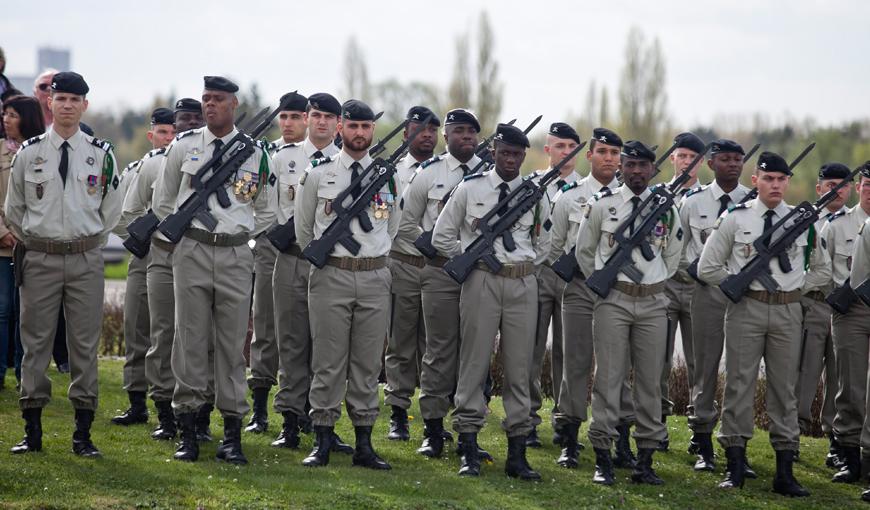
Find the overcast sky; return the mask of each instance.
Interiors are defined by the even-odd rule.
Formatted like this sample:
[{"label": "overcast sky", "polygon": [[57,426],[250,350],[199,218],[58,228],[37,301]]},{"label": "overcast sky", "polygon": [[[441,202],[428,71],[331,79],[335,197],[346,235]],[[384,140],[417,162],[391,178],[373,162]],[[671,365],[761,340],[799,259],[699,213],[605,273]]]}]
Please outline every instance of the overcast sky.
[{"label": "overcast sky", "polygon": [[133,2],[43,0],[5,2],[0,20],[0,44],[7,53],[7,75],[35,73],[37,47],[46,45],[71,48],[73,69],[84,75],[91,88],[91,107],[142,106],[158,94],[200,95],[204,74],[226,74],[245,87],[256,81],[267,99],[294,89],[306,94],[319,91],[338,93],[342,82],[342,57],[347,37],[354,34],[365,52],[371,82],[393,77],[401,81],[422,80],[444,87],[449,81],[454,60],[454,40],[458,35],[474,30],[480,10],[488,9],[495,32],[497,58],[505,88],[503,116],[524,119],[543,113],[542,126],[581,109],[589,80],[607,86],[615,100],[627,32],[633,24],[661,40],[666,59],[669,111],[680,127],[711,122],[720,115],[735,117],[761,112],[773,119],[811,116],[823,124],[870,117],[870,34],[870,3],[865,0],[825,0],[757,1],[729,0],[633,2],[618,0],[587,2],[444,0],[426,2],[321,0],[219,2],[202,0]]}]

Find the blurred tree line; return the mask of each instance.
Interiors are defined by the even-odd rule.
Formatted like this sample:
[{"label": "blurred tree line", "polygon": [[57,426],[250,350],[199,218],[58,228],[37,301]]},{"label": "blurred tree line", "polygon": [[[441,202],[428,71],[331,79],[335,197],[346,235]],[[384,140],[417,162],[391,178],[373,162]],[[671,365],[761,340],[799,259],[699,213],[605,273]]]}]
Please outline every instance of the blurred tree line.
[{"label": "blurred tree line", "polygon": [[[870,159],[870,118],[859,119],[832,126],[819,126],[814,120],[788,118],[775,124],[759,113],[749,118],[719,117],[711,125],[677,126],[668,111],[666,60],[658,38],[648,38],[638,27],[630,29],[626,42],[619,83],[615,93],[591,80],[578,104],[566,104],[566,117],[585,139],[595,126],[609,126],[626,139],[640,139],[665,151],[676,132],[691,130],[707,141],[722,137],[734,139],[748,149],[756,143],[762,143],[762,149],[781,153],[789,161],[811,142],[817,146],[797,169],[786,199],[793,202],[813,196],[818,168],[825,162],[839,161],[853,167]],[[455,57],[450,81],[443,90],[432,84],[419,81],[403,82],[391,77],[380,81],[370,80],[364,50],[353,35],[347,39],[342,63],[343,83],[339,91],[339,99],[359,98],[385,111],[377,126],[377,135],[382,135],[402,120],[408,108],[415,104],[427,105],[440,115],[454,107],[472,108],[480,119],[485,137],[502,117],[504,87],[495,55],[496,40],[488,14],[484,11],[478,15],[474,29],[455,40]],[[171,106],[177,98],[172,92],[166,97],[157,97],[143,110],[128,109],[117,114],[91,109],[84,120],[93,127],[98,136],[113,140],[120,165],[124,165],[140,157],[151,148],[145,136],[151,110],[158,106]],[[546,134],[542,128],[556,119],[543,119],[531,139],[532,145],[523,167],[528,171],[547,165],[542,149]],[[274,97],[264,101],[255,82],[239,94],[242,111],[254,113],[265,106],[275,105]],[[658,180],[669,180],[674,172],[666,162]],[[713,175],[705,166],[700,174],[702,182],[709,182]],[[750,161],[744,170],[743,181],[749,183],[752,166]],[[265,137],[271,141],[279,136],[276,126]],[[578,167],[585,176],[587,166],[581,162]],[[444,150],[442,140],[437,150]]]}]

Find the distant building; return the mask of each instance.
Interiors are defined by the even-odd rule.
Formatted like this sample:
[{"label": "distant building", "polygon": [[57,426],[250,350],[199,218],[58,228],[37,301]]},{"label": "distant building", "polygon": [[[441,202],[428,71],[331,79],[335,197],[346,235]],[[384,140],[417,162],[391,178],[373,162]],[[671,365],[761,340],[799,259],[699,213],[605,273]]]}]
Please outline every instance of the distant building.
[{"label": "distant building", "polygon": [[45,47],[38,47],[37,52],[36,70],[33,74],[27,75],[18,75],[8,76],[13,86],[26,94],[31,94],[33,91],[33,85],[36,77],[44,70],[49,68],[53,68],[59,71],[67,71],[71,69],[71,53],[69,49]]}]

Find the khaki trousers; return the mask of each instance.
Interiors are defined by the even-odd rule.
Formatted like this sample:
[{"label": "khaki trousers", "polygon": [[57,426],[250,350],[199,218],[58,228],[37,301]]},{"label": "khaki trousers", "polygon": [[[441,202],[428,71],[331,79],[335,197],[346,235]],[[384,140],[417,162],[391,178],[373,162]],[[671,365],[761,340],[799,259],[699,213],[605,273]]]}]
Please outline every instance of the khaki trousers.
[{"label": "khaki trousers", "polygon": [[150,254],[143,259],[133,256],[129,259],[125,293],[124,316],[125,363],[123,373],[124,389],[129,392],[146,392],[148,387],[145,364],[145,357],[150,345],[150,323],[147,287],[147,267]]},{"label": "khaki trousers", "polygon": [[542,422],[538,412],[541,408],[543,399],[541,383],[544,356],[547,348],[550,326],[552,322],[552,341],[550,345],[551,357],[551,378],[553,382],[554,404],[554,412],[558,408],[560,385],[562,377],[563,354],[562,347],[563,327],[561,310],[562,306],[562,297],[566,284],[549,266],[543,265],[538,268],[537,276],[538,286],[538,305],[537,328],[530,377],[531,414],[532,426],[537,427]]},{"label": "khaki trousers", "polygon": [[305,408],[311,383],[311,360],[312,344],[309,319],[308,289],[311,266],[308,261],[295,255],[278,253],[275,265],[272,286],[273,290],[279,363],[278,376],[278,390],[274,399],[274,408],[278,413],[289,412],[301,417],[305,412]]},{"label": "khaki trousers", "polygon": [[23,353],[19,404],[21,408],[41,408],[47,406],[51,396],[51,381],[46,374],[51,359],[59,312],[62,303],[66,320],[66,339],[68,348],[71,380],[68,397],[74,408],[92,410],[97,408],[98,388],[97,356],[102,325],[104,288],[104,265],[100,247],[79,254],[57,255],[33,251],[27,251],[23,262],[24,279],[20,289],[20,330]]},{"label": "khaki trousers", "polygon": [[667,281],[665,293],[669,301],[667,312],[668,318],[668,338],[665,362],[660,381],[662,397],[662,415],[669,416],[673,414],[673,403],[669,398],[669,380],[673,364],[673,359],[677,327],[679,326],[688,376],[688,387],[692,388],[695,370],[693,348],[692,311],[691,305],[692,298],[696,284],[692,282],[683,283],[672,278]]},{"label": "khaki trousers", "polygon": [[312,353],[312,379],[309,397],[311,407],[310,416],[314,426],[334,426],[341,414],[340,404],[344,398],[348,414],[354,426],[372,426],[376,421],[379,411],[378,377],[381,371],[383,346],[388,326],[391,277],[389,268],[354,272],[327,265],[320,269],[312,266],[309,278],[309,318],[313,342]]},{"label": "khaki trousers", "polygon": [[[821,419],[823,432],[828,433],[832,431],[834,417],[836,413],[835,402],[838,387],[837,372],[831,329],[831,318],[833,311],[827,303],[810,298],[804,297],[802,303],[804,312],[803,331],[803,344],[797,388],[798,402],[798,417],[801,430],[808,434],[812,421],[812,404],[815,399],[819,381],[824,371],[824,388]],[[865,308],[856,303],[852,309]]]},{"label": "khaki trousers", "polygon": [[411,401],[418,383],[423,354],[426,347],[426,337],[422,307],[421,288],[421,276],[422,268],[397,260],[391,260],[392,289],[391,328],[385,358],[385,370],[387,383],[385,387],[385,401],[387,405],[400,407],[407,410],[411,405]]},{"label": "khaki trousers", "polygon": [[247,382],[251,389],[264,387],[269,388],[277,383],[276,375],[279,369],[279,361],[278,346],[276,340],[276,321],[274,313],[273,292],[273,272],[278,252],[274,245],[262,234],[256,240],[254,251],[254,279],[253,316],[254,334],[250,348],[250,364],[251,374]]},{"label": "khaki trousers", "polygon": [[691,398],[692,408],[688,418],[689,427],[696,433],[713,433],[716,426],[719,415],[715,400],[721,361],[725,340],[725,313],[730,302],[718,287],[696,284],[692,304],[693,330],[692,339],[693,343],[694,369],[693,384],[691,388]]},{"label": "khaki trousers", "polygon": [[451,402],[456,386],[458,372],[460,341],[460,300],[461,286],[440,268],[427,264],[421,271],[421,289],[425,328],[427,335],[425,351],[422,359],[419,406],[424,419],[437,419],[444,418],[450,410]]},{"label": "khaki trousers", "polygon": [[833,423],[833,431],[836,438],[841,445],[849,447],[859,446],[861,434],[866,416],[865,409],[868,362],[868,342],[870,342],[870,308],[859,301],[853,305],[846,315],[833,312],[832,320],[833,342],[837,367],[838,387],[835,401],[836,413]]}]

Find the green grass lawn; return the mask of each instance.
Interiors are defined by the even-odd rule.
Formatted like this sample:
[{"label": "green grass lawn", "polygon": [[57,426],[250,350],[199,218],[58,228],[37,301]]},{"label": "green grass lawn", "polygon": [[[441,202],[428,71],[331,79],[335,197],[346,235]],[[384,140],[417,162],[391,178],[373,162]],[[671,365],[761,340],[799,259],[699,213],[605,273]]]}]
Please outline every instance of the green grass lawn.
[{"label": "green grass lawn", "polygon": [[104,268],[104,275],[106,279],[111,279],[124,280],[127,278],[129,255],[125,255],[124,260],[121,262],[113,264],[106,264]]},{"label": "green grass lawn", "polygon": [[[581,468],[569,471],[554,464],[560,450],[550,443],[550,427],[543,427],[544,449],[529,452],[530,463],[543,474],[542,483],[527,483],[507,478],[502,470],[507,443],[498,423],[503,415],[499,399],[494,400],[488,425],[481,436],[480,444],[494,455],[497,463],[485,467],[479,480],[458,477],[458,459],[452,452],[445,458],[431,461],[415,453],[421,439],[422,424],[419,418],[412,421],[412,441],[404,444],[385,440],[389,410],[384,407],[375,432],[375,448],[394,466],[392,472],[378,472],[352,467],[350,457],[333,453],[329,467],[311,470],[299,464],[310,449],[312,437],[305,436],[300,451],[280,450],[268,446],[280,428],[281,416],[270,413],[270,431],[264,436],[243,433],[243,448],[251,464],[239,468],[214,461],[216,442],[203,446],[199,463],[189,464],[172,461],[173,443],[152,441],[148,435],[157,419],[152,413],[151,424],[125,428],[110,424],[109,419],[128,404],[121,383],[122,361],[100,360],[101,403],[92,436],[105,457],[97,460],[80,459],[71,454],[72,409],[65,397],[68,377],[50,369],[56,397],[43,413],[44,449],[41,453],[14,457],[6,451],[22,438],[23,429],[10,372],[5,390],[0,393],[0,508],[326,508],[330,509],[393,508],[506,508],[510,509],[625,508],[867,508],[858,498],[862,487],[829,483],[832,472],[823,465],[827,441],[807,438],[802,441],[802,461],[796,468],[796,476],[813,494],[805,500],[786,499],[769,491],[774,470],[774,456],[764,432],[759,431],[749,450],[749,459],[761,478],[748,481],[745,490],[726,492],[715,488],[723,473],[699,474],[691,470],[692,457],[685,452],[688,436],[684,417],[669,421],[672,451],[655,455],[655,468],[667,484],[660,487],[631,485],[628,471],[617,469],[618,483],[610,488],[592,485],[593,454],[589,447],[581,453]],[[345,415],[337,431],[351,443],[353,438],[352,429]],[[216,439],[222,435],[217,418],[212,420]]]}]

